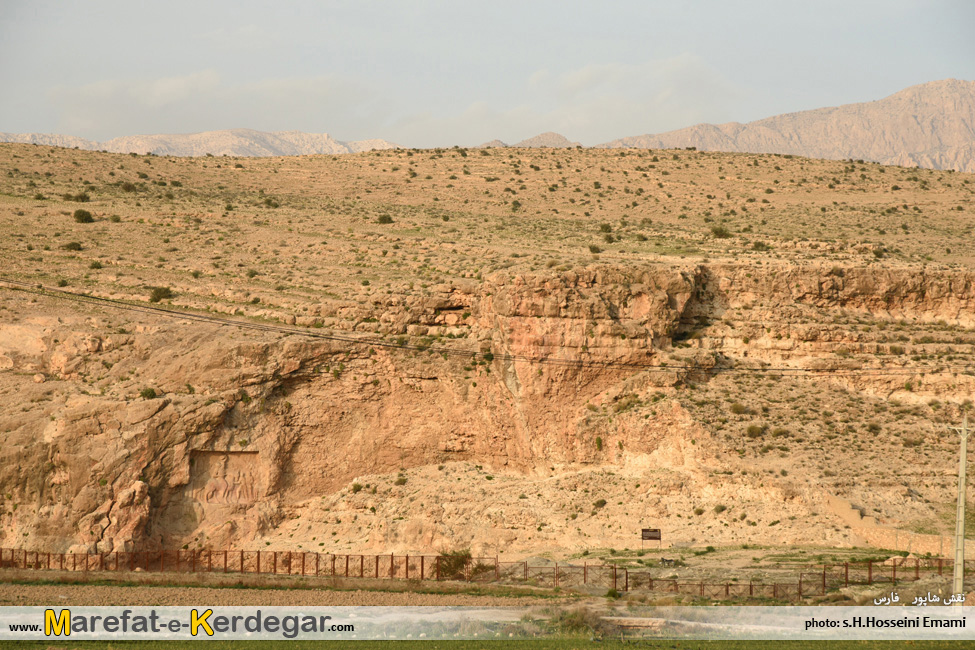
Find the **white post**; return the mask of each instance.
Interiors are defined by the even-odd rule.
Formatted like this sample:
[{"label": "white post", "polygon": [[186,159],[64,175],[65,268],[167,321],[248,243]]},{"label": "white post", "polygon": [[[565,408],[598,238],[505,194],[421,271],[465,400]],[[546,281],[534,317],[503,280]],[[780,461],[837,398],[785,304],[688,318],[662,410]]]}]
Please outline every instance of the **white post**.
[{"label": "white post", "polygon": [[[964,594],[964,567],[965,555],[964,551],[965,533],[965,509],[967,482],[966,480],[967,456],[968,421],[966,412],[962,427],[950,427],[960,433],[960,450],[958,476],[958,488],[956,520],[954,566],[953,579],[953,594]],[[956,606],[961,606],[964,602],[956,602]]]}]

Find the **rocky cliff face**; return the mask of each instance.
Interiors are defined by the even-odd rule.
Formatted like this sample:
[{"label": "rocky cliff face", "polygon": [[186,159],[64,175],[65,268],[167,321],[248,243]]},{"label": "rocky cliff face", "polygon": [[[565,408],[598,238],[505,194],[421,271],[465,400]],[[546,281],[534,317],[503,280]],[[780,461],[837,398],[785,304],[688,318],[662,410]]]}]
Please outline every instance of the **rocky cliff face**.
[{"label": "rocky cliff face", "polygon": [[[783,366],[826,369],[877,364],[856,354],[887,345],[844,318],[893,324],[905,318],[963,329],[975,326],[975,276],[966,271],[931,275],[885,270],[697,265],[684,267],[596,268],[523,276],[495,274],[482,282],[441,286],[428,296],[381,298],[363,319],[412,350],[234,330],[169,319],[133,319],[83,306],[50,318],[50,306],[15,297],[0,317],[0,380],[6,405],[1,415],[0,544],[50,551],[136,549],[191,545],[254,548],[263,541],[275,548],[421,550],[466,546],[488,553],[632,544],[632,527],[649,518],[672,524],[674,540],[699,542],[702,529],[688,527],[701,505],[747,503],[748,524],[766,516],[765,540],[803,540],[810,517],[826,517],[824,489],[812,474],[764,475],[715,423],[699,416],[681,390],[714,377],[700,368]],[[974,377],[935,367],[912,394],[920,400],[962,401],[975,387]],[[902,378],[860,376],[821,380],[886,399],[904,384]],[[749,540],[745,516],[712,522],[708,540]],[[824,528],[816,533],[826,542],[850,541],[840,528]],[[471,352],[467,355],[440,354],[440,347]]]},{"label": "rocky cliff face", "polygon": [[973,145],[975,141],[975,82],[950,79],[911,87],[881,100],[779,115],[748,123],[702,124],[662,134],[627,137],[599,146],[650,149],[695,147],[701,150],[716,151],[790,154],[816,158],[841,159],[863,159],[889,164],[973,172],[975,168]]}]

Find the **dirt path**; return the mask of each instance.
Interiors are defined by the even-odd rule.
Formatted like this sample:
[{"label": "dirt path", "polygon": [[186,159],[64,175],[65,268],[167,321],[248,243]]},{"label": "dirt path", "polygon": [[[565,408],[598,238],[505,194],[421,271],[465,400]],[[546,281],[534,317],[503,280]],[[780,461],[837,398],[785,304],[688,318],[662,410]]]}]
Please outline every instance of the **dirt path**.
[{"label": "dirt path", "polygon": [[0,605],[11,606],[74,605],[79,606],[120,605],[141,606],[179,606],[202,605],[245,606],[255,605],[266,606],[352,606],[356,605],[383,606],[442,606],[446,605],[467,606],[529,606],[539,604],[554,604],[553,599],[462,594],[435,594],[354,590],[222,588],[202,587],[87,585],[83,584],[41,585],[0,583]]}]

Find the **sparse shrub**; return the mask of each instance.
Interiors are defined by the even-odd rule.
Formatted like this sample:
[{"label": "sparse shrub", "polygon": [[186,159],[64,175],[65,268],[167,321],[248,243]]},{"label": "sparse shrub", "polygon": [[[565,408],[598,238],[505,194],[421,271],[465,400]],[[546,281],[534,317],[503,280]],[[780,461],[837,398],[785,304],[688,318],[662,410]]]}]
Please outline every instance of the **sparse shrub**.
[{"label": "sparse shrub", "polygon": [[171,299],[175,295],[169,287],[150,287],[149,301],[153,303],[157,303],[165,299]]},{"label": "sparse shrub", "polygon": [[145,388],[140,391],[140,396],[144,399],[156,399],[157,395],[156,391],[152,388]]},{"label": "sparse shrub", "polygon": [[604,507],[607,503],[605,499],[600,499],[594,502],[594,508],[596,509],[600,509]]},{"label": "sparse shrub", "polygon": [[79,223],[91,223],[95,221],[92,215],[89,211],[82,209],[76,209],[73,215],[75,221]]},{"label": "sparse shrub", "polygon": [[599,246],[595,245],[589,245],[588,248],[591,254],[598,254],[602,252],[602,250]]},{"label": "sparse shrub", "polygon": [[729,238],[733,235],[726,227],[720,225],[716,225],[711,227],[711,232],[713,236],[720,239]]},{"label": "sparse shrub", "polygon": [[78,242],[70,242],[61,246],[62,250],[73,251],[79,251],[83,250],[82,245]]},{"label": "sparse shrub", "polygon": [[746,430],[746,434],[748,437],[753,439],[761,437],[765,432],[767,428],[765,426],[753,424],[748,426]]},{"label": "sparse shrub", "polygon": [[596,442],[596,447],[598,451],[602,451],[603,446],[603,442],[601,437],[596,437],[595,444]]},{"label": "sparse shrub", "polygon": [[357,483],[353,483],[351,487],[351,491],[354,495],[363,489],[363,487],[361,484]]},{"label": "sparse shrub", "polygon": [[743,405],[741,403],[735,402],[730,407],[731,412],[739,415],[747,413],[747,408]]},{"label": "sparse shrub", "polygon": [[89,268],[95,270],[102,269],[102,263],[96,260],[90,263]]},{"label": "sparse shrub", "polygon": [[726,506],[722,505],[718,505],[714,506],[713,511],[716,514],[720,514],[726,510]]},{"label": "sparse shrub", "polygon": [[466,580],[466,568],[471,562],[472,558],[471,551],[467,549],[458,550],[441,553],[437,559],[437,566],[440,578],[446,580]]},{"label": "sparse shrub", "polygon": [[704,509],[700,507],[696,507],[695,509],[694,507],[693,513],[698,516],[702,515],[704,513]]},{"label": "sparse shrub", "polygon": [[390,224],[394,222],[391,216],[387,214],[382,214],[377,218],[377,223],[382,224]]}]

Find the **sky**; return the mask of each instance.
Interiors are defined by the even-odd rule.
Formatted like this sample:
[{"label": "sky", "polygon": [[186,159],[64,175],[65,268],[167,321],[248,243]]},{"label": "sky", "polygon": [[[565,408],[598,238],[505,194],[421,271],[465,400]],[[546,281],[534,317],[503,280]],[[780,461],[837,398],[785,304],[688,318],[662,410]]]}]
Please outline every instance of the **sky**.
[{"label": "sky", "polygon": [[305,2],[88,0],[84,1],[0,0],[0,132],[62,133],[98,140],[133,134],[184,133],[233,128],[328,133],[341,141],[382,138],[407,147],[470,146],[497,138],[510,143],[550,130],[588,146],[625,136],[663,132],[703,122],[745,122],[781,113],[879,99],[912,85],[947,78],[975,80],[975,3],[971,0],[830,0],[598,1],[333,1]]}]

